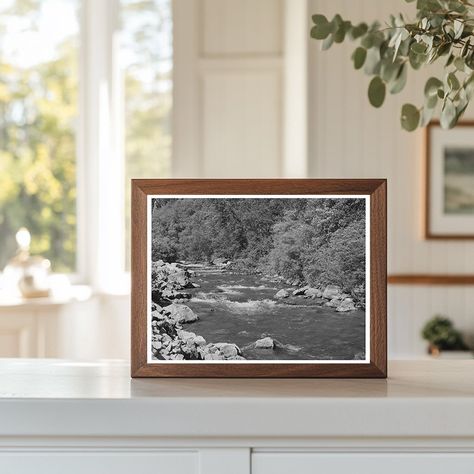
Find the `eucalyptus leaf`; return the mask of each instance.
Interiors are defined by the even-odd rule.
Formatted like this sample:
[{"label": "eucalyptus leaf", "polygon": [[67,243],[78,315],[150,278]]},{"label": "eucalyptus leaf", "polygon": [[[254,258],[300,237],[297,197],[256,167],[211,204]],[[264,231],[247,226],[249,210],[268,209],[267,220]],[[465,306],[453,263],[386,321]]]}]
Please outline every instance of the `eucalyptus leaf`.
[{"label": "eucalyptus leaf", "polygon": [[313,15],[312,16],[312,20],[315,25],[324,25],[329,23],[329,22],[326,16],[321,14],[315,14]]},{"label": "eucalyptus leaf", "polygon": [[358,47],[354,52],[352,56],[354,67],[356,70],[362,68],[365,62],[367,55],[367,51],[366,49],[362,47]]},{"label": "eucalyptus leaf", "polygon": [[367,55],[364,68],[364,72],[368,75],[374,75],[380,72],[381,65],[381,61],[380,52],[378,48],[372,48],[368,51]]},{"label": "eucalyptus leaf", "polygon": [[400,67],[398,74],[396,78],[392,83],[390,89],[390,93],[392,94],[396,94],[402,91],[404,88],[407,82],[408,73],[406,64],[402,64]]},{"label": "eucalyptus leaf", "polygon": [[334,39],[332,34],[331,34],[322,42],[321,47],[321,49],[324,51],[329,49],[334,43]]},{"label": "eucalyptus leaf", "polygon": [[418,126],[420,121],[420,112],[414,105],[410,104],[404,104],[402,108],[401,118],[401,122],[402,128],[407,131],[411,131],[415,130]]},{"label": "eucalyptus leaf", "polygon": [[462,48],[461,53],[461,57],[463,58],[467,56],[469,54],[470,50],[471,41],[469,37],[465,42],[464,46]]},{"label": "eucalyptus leaf", "polygon": [[385,58],[381,63],[381,76],[384,81],[388,83],[395,79],[398,73],[400,66],[400,62],[394,62],[389,58]]},{"label": "eucalyptus leaf", "polygon": [[368,94],[369,100],[372,106],[378,108],[382,106],[385,99],[386,91],[386,85],[382,79],[378,76],[375,76],[371,81],[369,85]]},{"label": "eucalyptus leaf", "polygon": [[327,24],[317,24],[311,28],[311,37],[315,39],[321,40],[327,38],[331,32],[331,26],[328,22]]},{"label": "eucalyptus leaf", "polygon": [[451,56],[449,56],[447,61],[445,65],[445,67],[449,67],[454,61],[456,57],[452,54],[449,55]]},{"label": "eucalyptus leaf", "polygon": [[441,114],[440,122],[442,127],[446,129],[452,128],[456,120],[457,114],[456,106],[454,104],[448,97],[445,101]]},{"label": "eucalyptus leaf", "polygon": [[[402,127],[407,130],[413,130],[418,126],[426,124],[431,119],[439,101],[443,102],[441,114],[443,126],[453,127],[465,111],[474,93],[474,0],[416,0],[416,19],[410,21],[401,14],[392,14],[385,22],[361,23],[354,25],[337,13],[330,22],[324,15],[313,15],[314,26],[310,34],[322,42],[322,48],[327,49],[334,43],[340,43],[348,39],[357,42],[352,57],[354,68],[362,70],[372,77],[369,87],[369,99],[372,105],[379,107],[383,104],[387,89],[393,94],[400,92],[406,86],[409,68],[418,70],[432,63],[436,63],[445,56],[445,72],[443,81],[435,77],[428,80],[424,89],[424,104],[422,108],[406,103],[402,109]],[[415,0],[406,0],[410,3]]]},{"label": "eucalyptus leaf", "polygon": [[368,29],[368,25],[365,23],[361,23],[356,26],[352,27],[352,28],[349,33],[351,39],[355,40],[361,37],[367,33]]},{"label": "eucalyptus leaf", "polygon": [[411,51],[416,54],[419,55],[425,54],[427,50],[427,46],[424,44],[420,42],[421,43],[413,43],[411,47]]},{"label": "eucalyptus leaf", "polygon": [[439,99],[438,95],[432,95],[434,96],[430,96],[425,99],[425,108],[430,109],[435,109]]},{"label": "eucalyptus leaf", "polygon": [[438,92],[439,89],[443,87],[443,82],[439,79],[435,77],[430,77],[427,81],[425,86],[424,93],[426,97],[436,96]]},{"label": "eucalyptus leaf", "polygon": [[472,100],[471,99],[474,95],[474,74],[471,74],[465,81],[463,85],[468,100]]},{"label": "eucalyptus leaf", "polygon": [[426,107],[424,107],[421,114],[419,126],[424,127],[428,125],[432,119],[436,110],[435,107],[430,108]]},{"label": "eucalyptus leaf", "polygon": [[459,81],[456,76],[455,73],[452,72],[447,75],[446,82],[450,89],[451,90],[457,90],[460,88],[460,84]]}]

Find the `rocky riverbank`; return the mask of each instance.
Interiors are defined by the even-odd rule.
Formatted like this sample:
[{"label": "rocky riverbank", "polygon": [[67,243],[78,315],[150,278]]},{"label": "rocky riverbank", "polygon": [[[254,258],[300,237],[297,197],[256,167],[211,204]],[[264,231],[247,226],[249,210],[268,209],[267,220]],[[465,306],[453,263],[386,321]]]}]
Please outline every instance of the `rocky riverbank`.
[{"label": "rocky riverbank", "polygon": [[185,267],[175,263],[166,263],[161,260],[153,263],[152,270],[152,278],[151,347],[153,358],[164,360],[237,360],[244,359],[238,346],[231,343],[207,343],[203,337],[183,329],[183,325],[190,324],[198,320],[198,316],[187,306],[181,303],[189,299],[190,295],[182,290],[198,287],[191,282],[192,272]]}]

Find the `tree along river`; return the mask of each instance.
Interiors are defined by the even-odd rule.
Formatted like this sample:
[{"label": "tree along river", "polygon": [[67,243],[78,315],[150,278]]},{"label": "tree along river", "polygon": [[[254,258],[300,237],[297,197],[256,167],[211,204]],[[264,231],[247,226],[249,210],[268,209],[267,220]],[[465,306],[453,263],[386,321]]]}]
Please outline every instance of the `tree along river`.
[{"label": "tree along river", "polygon": [[[250,275],[232,272],[231,270],[189,266],[195,273],[193,281],[201,286],[190,291],[192,297],[186,304],[199,316],[199,320],[189,325],[188,329],[205,338],[208,343],[228,342],[237,344],[241,348],[243,356],[248,359],[325,360],[348,360],[365,358],[365,311],[360,310],[340,314],[332,308],[322,306],[325,300],[311,300],[300,296],[279,300],[274,298],[275,293],[284,286],[279,283],[270,282],[260,275]],[[275,350],[259,349],[250,346],[257,340],[268,335],[276,341]]]}]

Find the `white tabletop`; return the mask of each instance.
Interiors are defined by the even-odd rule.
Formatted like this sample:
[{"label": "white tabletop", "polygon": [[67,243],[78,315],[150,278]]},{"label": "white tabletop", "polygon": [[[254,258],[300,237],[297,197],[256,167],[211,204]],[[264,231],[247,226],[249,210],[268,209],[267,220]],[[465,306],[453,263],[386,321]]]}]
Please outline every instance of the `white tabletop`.
[{"label": "white tabletop", "polygon": [[35,436],[44,435],[59,436],[88,434],[107,435],[195,437],[203,436],[228,437],[258,437],[281,436],[289,437],[348,436],[421,436],[474,437],[474,361],[395,361],[389,364],[389,378],[385,380],[339,380],[177,379],[130,379],[128,364],[115,361],[84,363],[56,360],[14,360],[2,359],[0,366],[0,436]]}]

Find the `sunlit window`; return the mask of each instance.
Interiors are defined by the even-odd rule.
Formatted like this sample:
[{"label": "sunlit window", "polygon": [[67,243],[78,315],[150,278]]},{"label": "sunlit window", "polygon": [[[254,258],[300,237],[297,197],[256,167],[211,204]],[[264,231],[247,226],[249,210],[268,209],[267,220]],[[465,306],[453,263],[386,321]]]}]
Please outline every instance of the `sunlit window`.
[{"label": "sunlit window", "polygon": [[171,0],[121,0],[122,47],[121,52],[122,67],[124,78],[125,102],[125,140],[126,232],[126,249],[127,267],[129,266],[130,202],[130,179],[142,177],[166,177],[170,175],[172,141],[171,133],[172,85],[172,21]]},{"label": "sunlit window", "polygon": [[56,272],[74,272],[76,265],[76,139],[78,85],[79,0],[1,0],[0,5],[0,262],[0,271],[15,252],[15,234],[20,227],[27,227],[32,235],[31,251],[50,259]]}]

